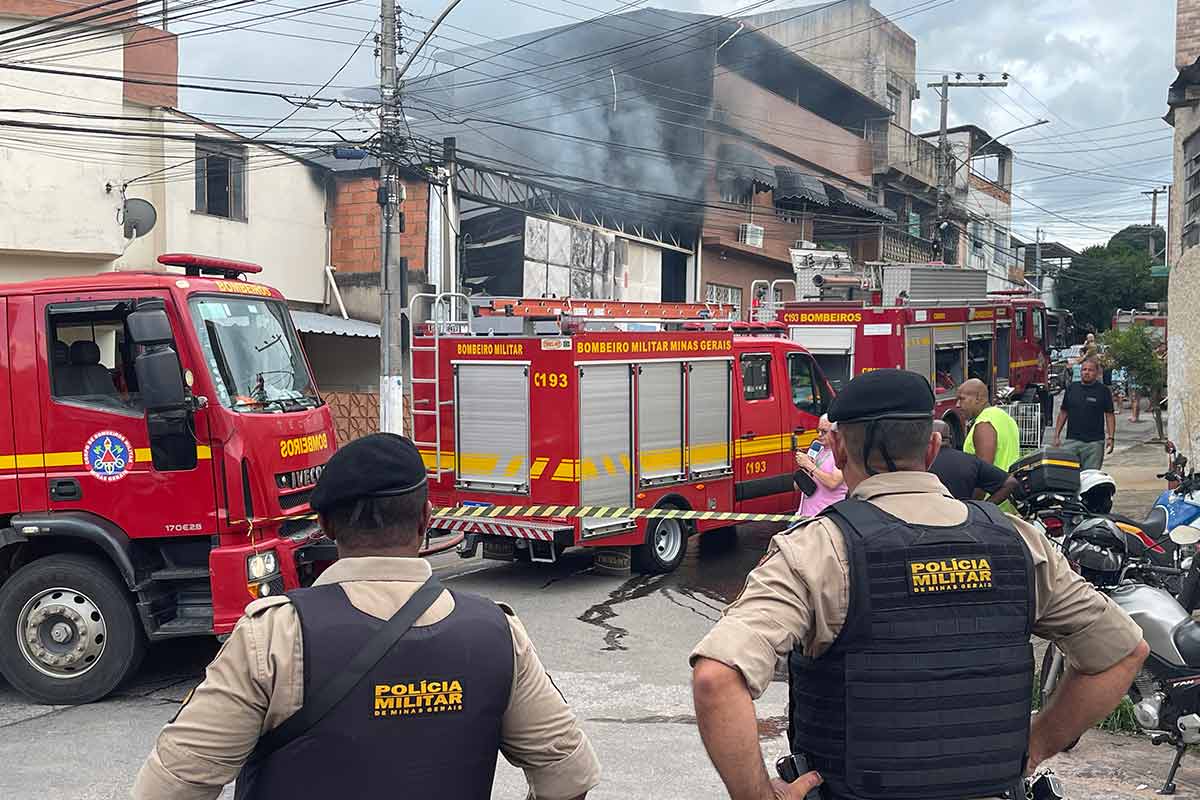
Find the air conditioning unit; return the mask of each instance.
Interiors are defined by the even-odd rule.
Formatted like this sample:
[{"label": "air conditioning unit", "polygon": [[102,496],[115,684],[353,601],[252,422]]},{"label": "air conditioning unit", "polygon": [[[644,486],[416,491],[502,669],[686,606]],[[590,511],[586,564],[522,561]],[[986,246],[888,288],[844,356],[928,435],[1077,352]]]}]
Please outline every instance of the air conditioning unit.
[{"label": "air conditioning unit", "polygon": [[802,240],[796,240],[791,244],[791,249],[796,250],[809,250],[816,249],[817,245],[813,242],[801,239]]},{"label": "air conditioning unit", "polygon": [[753,247],[762,248],[764,240],[764,227],[750,223],[743,223],[738,226],[738,242]]}]

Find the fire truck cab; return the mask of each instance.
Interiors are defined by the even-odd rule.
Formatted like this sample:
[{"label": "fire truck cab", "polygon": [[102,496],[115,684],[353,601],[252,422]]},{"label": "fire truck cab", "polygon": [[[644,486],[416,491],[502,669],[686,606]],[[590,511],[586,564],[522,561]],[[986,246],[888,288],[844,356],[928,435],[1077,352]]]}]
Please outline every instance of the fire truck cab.
[{"label": "fire truck cab", "polygon": [[148,640],[229,633],[249,601],[310,583],[320,562],[330,560],[334,552],[312,521],[279,519],[308,511],[308,496],[322,466],[336,446],[332,416],[315,387],[287,307],[277,290],[241,278],[261,270],[255,265],[189,255],[169,255],[159,259],[184,271],[124,272],[0,285],[0,561],[0,672],[13,686],[41,703],[85,703],[106,695],[139,665]]},{"label": "fire truck cab", "polygon": [[[494,302],[474,324],[429,324],[412,340],[414,439],[427,461],[435,506],[538,506],[587,507],[588,517],[522,519],[518,516],[434,520],[437,535],[465,535],[460,554],[470,557],[482,543],[484,557],[552,562],[569,546],[596,548],[645,572],[670,572],[684,559],[689,535],[729,527],[719,520],[637,519],[631,508],[793,514],[801,500],[793,481],[795,447],[807,447],[816,436],[817,421],[832,399],[832,389],[806,349],[786,338],[782,327],[716,320],[732,311],[699,305],[526,300]],[[488,316],[524,318],[526,331],[512,335],[489,335]]]}]

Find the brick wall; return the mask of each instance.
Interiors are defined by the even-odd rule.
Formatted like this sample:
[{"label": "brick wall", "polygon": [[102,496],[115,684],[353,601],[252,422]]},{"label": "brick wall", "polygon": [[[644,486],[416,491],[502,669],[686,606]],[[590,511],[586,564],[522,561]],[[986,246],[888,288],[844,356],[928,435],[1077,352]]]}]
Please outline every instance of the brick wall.
[{"label": "brick wall", "polygon": [[1177,7],[1176,30],[1176,55],[1175,62],[1177,70],[1193,64],[1200,58],[1200,0],[1178,0]]},{"label": "brick wall", "polygon": [[380,248],[380,211],[377,201],[376,188],[379,180],[373,175],[352,175],[347,177],[336,176],[331,216],[332,240],[332,263],[340,273],[380,272],[379,252]]},{"label": "brick wall", "polygon": [[[356,174],[336,177],[331,218],[333,237],[332,260],[339,273],[378,273],[380,269],[380,211],[377,201],[378,178],[373,175]],[[405,181],[406,199],[403,205],[405,217],[405,231],[398,236],[399,255],[408,258],[409,271],[423,271],[426,263],[426,249],[428,234],[428,184],[420,181]]]}]

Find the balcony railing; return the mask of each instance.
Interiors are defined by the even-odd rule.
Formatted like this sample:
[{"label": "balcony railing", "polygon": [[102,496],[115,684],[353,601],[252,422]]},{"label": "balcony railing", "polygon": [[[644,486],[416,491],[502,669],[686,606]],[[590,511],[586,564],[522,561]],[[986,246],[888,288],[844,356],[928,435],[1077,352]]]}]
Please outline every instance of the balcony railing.
[{"label": "balcony railing", "polygon": [[933,260],[932,242],[912,235],[904,231],[885,228],[883,232],[882,250],[883,260],[900,263],[926,263]]}]

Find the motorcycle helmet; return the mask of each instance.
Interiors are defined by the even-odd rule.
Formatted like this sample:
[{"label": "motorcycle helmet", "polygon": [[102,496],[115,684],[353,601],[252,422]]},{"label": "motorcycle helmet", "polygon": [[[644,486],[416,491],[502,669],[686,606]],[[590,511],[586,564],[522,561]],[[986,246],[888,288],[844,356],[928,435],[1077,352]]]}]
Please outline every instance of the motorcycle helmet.
[{"label": "motorcycle helmet", "polygon": [[1092,514],[1108,514],[1112,512],[1113,501],[1117,488],[1115,482],[1109,474],[1101,470],[1083,470],[1080,474],[1080,482],[1079,497],[1083,504]]},{"label": "motorcycle helmet", "polygon": [[1071,532],[1065,547],[1065,554],[1069,562],[1086,580],[1098,587],[1115,587],[1126,558],[1126,545],[1124,536],[1112,521],[1098,517],[1084,520]]}]

